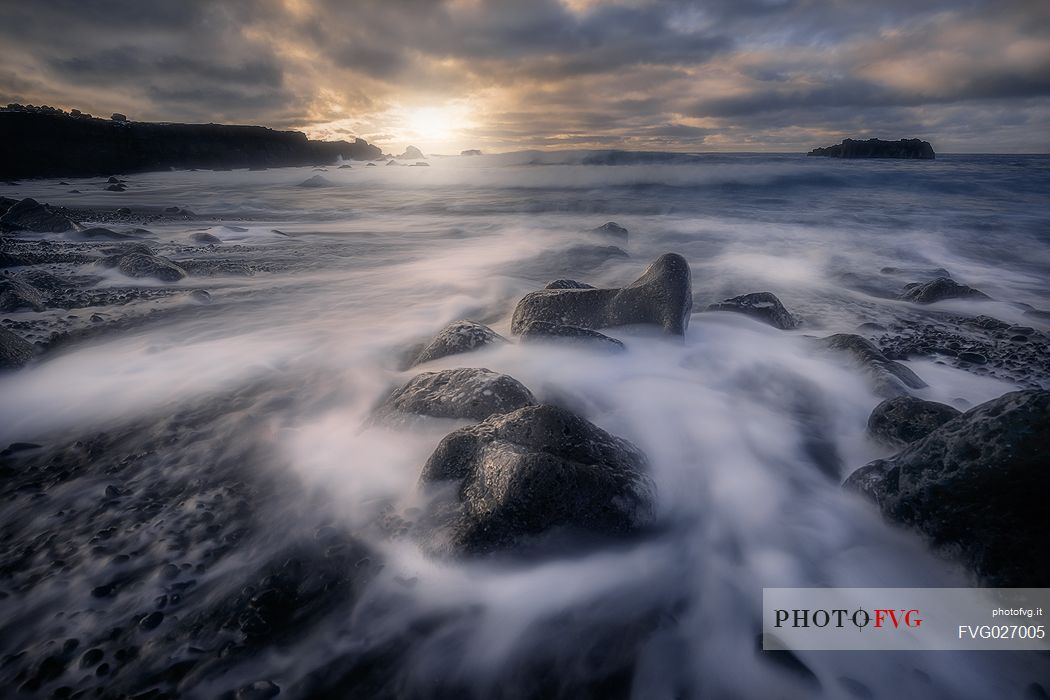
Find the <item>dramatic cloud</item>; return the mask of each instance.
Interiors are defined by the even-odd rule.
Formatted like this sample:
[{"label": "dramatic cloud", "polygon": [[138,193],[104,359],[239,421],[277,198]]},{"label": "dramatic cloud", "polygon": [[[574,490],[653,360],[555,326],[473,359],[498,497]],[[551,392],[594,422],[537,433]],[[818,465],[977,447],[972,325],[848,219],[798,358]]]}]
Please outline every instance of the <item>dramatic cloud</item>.
[{"label": "dramatic cloud", "polygon": [[944,151],[1046,151],[1050,146],[1050,4],[1042,0],[971,1],[837,0],[532,0],[358,0],[183,0],[166,4],[124,0],[23,2],[0,0],[0,35],[6,56],[0,71],[0,100],[78,108],[104,115],[116,110],[143,119],[260,123],[279,128],[299,128],[321,137],[363,136],[395,152],[411,142],[433,152],[478,147],[489,151],[544,147],[704,150],[799,150],[846,136],[924,137]]}]

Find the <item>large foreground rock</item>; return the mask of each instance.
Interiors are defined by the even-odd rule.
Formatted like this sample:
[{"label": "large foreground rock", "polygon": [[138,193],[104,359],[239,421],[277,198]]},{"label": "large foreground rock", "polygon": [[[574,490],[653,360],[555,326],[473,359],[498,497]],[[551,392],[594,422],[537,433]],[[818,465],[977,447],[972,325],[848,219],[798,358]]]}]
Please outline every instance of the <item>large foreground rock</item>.
[{"label": "large foreground rock", "polygon": [[641,277],[629,285],[620,289],[545,289],[528,294],[517,304],[512,321],[512,332],[519,335],[529,323],[538,321],[562,325],[593,329],[632,324],[653,324],[661,326],[668,333],[683,335],[688,325],[692,302],[691,275],[687,261],[681,255],[670,253],[661,256],[648,267]]},{"label": "large foreground rock", "polygon": [[621,351],[625,349],[624,344],[620,341],[597,331],[575,326],[559,325],[543,321],[534,321],[527,324],[521,331],[520,338],[522,343],[552,343],[566,345],[576,345],[614,351]]},{"label": "large foreground rock", "polygon": [[899,298],[903,300],[924,304],[928,304],[947,299],[962,298],[991,299],[988,295],[980,291],[965,285],[960,284],[947,277],[941,277],[924,283],[912,283],[907,285]]},{"label": "large foreground rock", "polygon": [[951,406],[910,396],[900,396],[882,401],[873,411],[869,417],[867,425],[868,433],[878,441],[895,446],[903,446],[923,438],[947,422],[961,415],[959,410]]},{"label": "large foreground rock", "polygon": [[20,277],[5,277],[0,277],[0,311],[11,312],[24,310],[43,311],[46,305],[46,299],[40,291]]},{"label": "large foreground rock", "polygon": [[788,312],[779,299],[771,292],[757,292],[734,297],[707,306],[707,311],[727,311],[745,314],[782,330],[790,330],[795,328],[799,325],[797,319]]},{"label": "large foreground rock", "polygon": [[466,320],[459,320],[451,323],[439,332],[430,343],[425,346],[411,362],[410,367],[452,355],[468,352],[485,346],[508,343],[507,339],[495,332],[485,325]]},{"label": "large foreground rock", "polygon": [[1041,587],[1050,582],[1050,559],[1046,555],[1047,534],[1050,530],[1050,509],[1045,501],[1050,490],[1050,390],[1029,390],[1009,393],[981,405],[948,422],[891,459],[878,460],[854,472],[843,486],[871,498],[888,518],[913,527],[928,536],[935,545],[967,562],[987,585],[1005,587]]},{"label": "large foreground rock", "polygon": [[451,433],[440,443],[422,470],[421,483],[459,482],[457,488],[436,505],[424,534],[428,550],[444,553],[482,553],[561,526],[604,534],[626,533],[649,523],[653,516],[654,490],[643,454],[630,443],[561,408],[543,405],[527,407]]},{"label": "large foreground rock", "polygon": [[493,415],[507,413],[536,403],[535,398],[527,388],[512,377],[483,368],[458,368],[420,374],[392,393],[374,412],[373,419],[379,422],[400,422],[413,415],[439,418],[483,420]]},{"label": "large foreground rock", "polygon": [[874,390],[878,395],[888,398],[897,396],[910,395],[910,389],[918,389],[929,386],[911,370],[901,363],[889,359],[871,342],[857,334],[837,334],[816,340],[818,345],[823,348],[848,354],[853,360],[863,368],[868,375]]},{"label": "large foreground rock", "polygon": [[0,370],[19,368],[27,363],[33,356],[34,350],[32,345],[16,334],[0,326]]},{"label": "large foreground rock", "polygon": [[40,233],[58,233],[75,230],[79,227],[73,220],[63,214],[53,211],[48,205],[43,205],[31,198],[26,198],[11,206],[0,218],[0,230],[13,231],[26,231]]}]

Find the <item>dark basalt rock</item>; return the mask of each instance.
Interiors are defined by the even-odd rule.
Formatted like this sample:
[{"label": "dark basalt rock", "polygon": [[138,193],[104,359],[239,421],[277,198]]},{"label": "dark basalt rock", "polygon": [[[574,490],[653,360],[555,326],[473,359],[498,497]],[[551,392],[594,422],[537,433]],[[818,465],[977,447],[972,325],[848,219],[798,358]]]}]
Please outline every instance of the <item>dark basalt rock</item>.
[{"label": "dark basalt rock", "polygon": [[15,369],[23,366],[33,357],[34,349],[32,345],[16,334],[0,326],[0,370]]},{"label": "dark basalt rock", "polygon": [[728,311],[741,313],[752,317],[782,330],[790,330],[796,328],[799,324],[798,320],[789,313],[777,297],[769,292],[757,292],[726,299],[721,302],[712,304],[707,307],[707,311]]},{"label": "dark basalt rock", "polygon": [[622,351],[626,348],[622,342],[597,331],[575,326],[559,325],[543,321],[531,321],[520,332],[521,343],[547,343],[570,344],[616,351]]},{"label": "dark basalt rock", "polygon": [[484,325],[466,320],[459,320],[450,324],[440,331],[429,344],[424,347],[409,365],[413,366],[448,356],[468,352],[489,345],[509,342],[503,337]]},{"label": "dark basalt rock", "polygon": [[592,329],[633,324],[656,324],[670,334],[683,335],[688,325],[692,303],[691,276],[688,264],[682,256],[671,253],[661,256],[648,267],[641,277],[622,289],[545,289],[528,294],[518,304],[513,314],[512,332],[519,335],[529,323],[536,321]]},{"label": "dark basalt rock", "polygon": [[611,221],[591,230],[594,233],[614,238],[623,243],[628,241],[629,234],[628,229],[614,222]]},{"label": "dark basalt rock", "polygon": [[389,396],[374,411],[373,420],[384,423],[402,422],[413,415],[438,418],[482,420],[494,415],[510,412],[536,403],[535,398],[527,388],[512,377],[483,368],[459,368],[419,374]]},{"label": "dark basalt rock", "polygon": [[221,244],[222,240],[218,237],[207,232],[201,231],[191,234],[191,239],[196,243],[203,245],[208,245]]},{"label": "dark basalt rock", "polygon": [[0,311],[11,312],[24,310],[43,311],[46,307],[46,299],[44,294],[39,290],[19,277],[0,277]]},{"label": "dark basalt rock", "polygon": [[935,153],[930,143],[919,139],[904,139],[897,141],[887,141],[874,138],[865,140],[844,139],[841,144],[813,149],[806,155],[853,159],[858,158],[930,159],[935,159]]},{"label": "dark basalt rock", "polygon": [[139,253],[133,253],[117,256],[113,256],[102,261],[107,267],[114,267],[123,274],[135,278],[151,278],[166,282],[176,282],[188,276],[186,270],[167,259],[159,256],[150,256]]},{"label": "dark basalt rock", "polygon": [[819,346],[831,350],[847,353],[865,369],[872,381],[873,387],[876,393],[886,398],[911,394],[909,389],[919,389],[928,386],[915,373],[901,363],[889,359],[872,343],[859,335],[851,334],[836,334],[816,340]]},{"label": "dark basalt rock", "polygon": [[444,438],[422,469],[421,483],[459,482],[455,492],[443,491],[449,500],[439,502],[428,516],[424,535],[426,548],[435,553],[482,553],[520,542],[524,538],[561,527],[584,530],[608,535],[626,533],[649,524],[653,518],[654,490],[643,454],[632,444],[563,409],[546,405],[526,407],[453,432]]},{"label": "dark basalt rock", "polygon": [[1009,393],[976,407],[941,426],[891,459],[877,460],[852,473],[843,486],[872,499],[889,519],[914,527],[932,540],[933,544],[968,563],[986,585],[1004,587],[1038,587],[1050,580],[1050,560],[1046,556],[1046,534],[1050,529],[1050,512],[1045,503],[1050,483],[1050,391],[1030,390]]},{"label": "dark basalt rock", "polygon": [[568,279],[560,279],[547,283],[544,287],[544,289],[594,289],[595,286],[574,280]]},{"label": "dark basalt rock", "polygon": [[877,440],[893,446],[902,446],[923,438],[945,423],[961,415],[960,411],[950,406],[909,396],[899,396],[882,402],[875,408],[869,417],[867,425],[868,433]]},{"label": "dark basalt rock", "polygon": [[0,230],[7,231],[26,231],[40,233],[58,233],[75,230],[79,227],[73,220],[61,213],[53,211],[49,206],[43,205],[31,198],[26,198],[9,207],[7,211],[0,218]]},{"label": "dark basalt rock", "polygon": [[913,283],[906,285],[904,291],[899,295],[900,299],[917,303],[926,304],[932,303],[946,299],[959,298],[969,298],[990,299],[989,296],[980,291],[958,283],[946,277],[941,277],[924,283]]},{"label": "dark basalt rock", "polygon": [[133,239],[134,237],[102,227],[92,227],[79,231],[71,232],[67,237],[77,240],[93,241],[96,240],[126,240]]},{"label": "dark basalt rock", "polygon": [[333,185],[333,183],[321,175],[315,175],[300,183],[297,186],[307,188],[318,188],[329,187]]}]

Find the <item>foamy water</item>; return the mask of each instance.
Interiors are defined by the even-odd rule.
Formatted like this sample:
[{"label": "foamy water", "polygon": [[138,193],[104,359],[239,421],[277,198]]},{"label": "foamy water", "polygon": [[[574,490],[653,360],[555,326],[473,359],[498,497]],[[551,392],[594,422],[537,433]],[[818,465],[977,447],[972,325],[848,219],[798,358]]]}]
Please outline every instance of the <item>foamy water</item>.
[{"label": "foamy water", "polygon": [[[178,298],[156,304],[181,306],[168,320],[64,348],[31,368],[0,378],[0,443],[52,440],[106,429],[264,380],[280,379],[247,410],[261,423],[258,435],[298,486],[284,496],[290,513],[277,513],[247,547],[207,574],[216,590],[239,585],[229,573],[261,562],[297,532],[334,520],[367,538],[384,556],[385,566],[347,619],[328,620],[287,649],[240,665],[234,678],[272,677],[283,687],[331,659],[441,618],[402,669],[408,686],[421,692],[437,678],[486,697],[516,681],[524,666],[541,658],[565,677],[599,675],[611,643],[639,656],[632,683],[634,697],[802,697],[813,688],[755,652],[763,586],[971,586],[966,572],[930,553],[919,537],[886,524],[872,506],[842,492],[838,484],[854,469],[887,453],[863,434],[867,416],[879,400],[859,372],[840,359],[814,353],[806,337],[853,331],[859,323],[918,317],[916,307],[845,285],[844,274],[858,275],[892,293],[901,281],[878,275],[882,267],[942,268],[999,301],[946,301],[935,308],[1037,326],[1014,302],[1050,309],[1050,219],[1045,210],[1050,158],[946,156],[935,162],[839,162],[795,156],[714,156],[620,165],[588,165],[587,155],[517,155],[430,159],[430,167],[327,167],[328,188],[297,188],[313,168],[131,175],[128,193],[101,192],[96,180],[26,183],[0,192],[72,207],[185,206],[206,221],[150,224],[148,240],[175,260],[193,232],[204,229],[226,241],[214,254],[239,245],[262,269],[251,277],[188,278],[175,286],[210,291],[214,303],[198,307]],[[570,405],[600,427],[634,442],[648,455],[659,495],[656,531],[616,547],[543,559],[452,562],[427,559],[411,541],[386,539],[369,528],[385,507],[417,504],[418,471],[439,440],[458,424],[437,422],[402,431],[362,427],[375,401],[420,370],[481,366],[516,377],[542,399]],[[402,351],[457,318],[479,319],[508,337],[510,314],[519,297],[560,276],[602,286],[627,284],[664,251],[684,254],[693,270],[694,314],[684,342],[641,327],[608,330],[629,349],[624,354],[600,354],[577,348],[506,345],[400,371]],[[1009,698],[1045,674],[1045,662],[1019,654],[877,654],[799,653],[831,698],[845,696],[842,676],[864,684],[875,697]],[[908,363],[929,385],[919,396],[971,406],[1016,388],[1007,382],[919,359]],[[786,333],[733,313],[700,313],[709,302],[752,291],[773,291],[805,324]],[[581,244],[615,245],[585,232],[611,219],[631,230],[625,256],[586,264],[573,249]],[[59,600],[87,596],[87,586],[53,581],[1,603],[45,610]],[[166,455],[166,470],[205,469],[234,433],[220,430],[189,452]],[[806,447],[813,432],[823,435],[837,455],[837,475],[825,474]]]}]

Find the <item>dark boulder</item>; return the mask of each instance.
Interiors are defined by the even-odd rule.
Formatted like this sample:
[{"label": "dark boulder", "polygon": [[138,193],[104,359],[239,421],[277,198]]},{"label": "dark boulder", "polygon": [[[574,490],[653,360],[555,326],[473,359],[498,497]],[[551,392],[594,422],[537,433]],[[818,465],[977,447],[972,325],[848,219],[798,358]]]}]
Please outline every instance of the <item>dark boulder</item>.
[{"label": "dark boulder", "polygon": [[1002,587],[1040,587],[1050,580],[1050,560],[1046,556],[1046,536],[1050,529],[1050,508],[1046,508],[1046,495],[1050,490],[1050,390],[1029,390],[1009,393],[974,408],[940,427],[891,458],[873,462],[851,474],[843,486],[871,498],[888,518],[915,528],[930,538],[934,545],[968,563],[986,585]]},{"label": "dark boulder", "polygon": [[69,232],[67,237],[79,240],[91,241],[98,240],[124,240],[133,239],[133,237],[126,234],[117,232],[107,228],[101,227],[92,227],[82,230]]},{"label": "dark boulder", "polygon": [[536,403],[534,396],[526,387],[512,377],[483,368],[459,368],[419,374],[387,397],[374,411],[373,420],[383,423],[398,423],[414,415],[438,418],[482,420],[494,415],[510,412]]},{"label": "dark boulder", "polygon": [[48,205],[42,205],[32,198],[26,198],[11,206],[0,218],[0,230],[11,231],[27,231],[39,233],[59,233],[74,230],[78,228],[77,224],[71,219],[63,214],[53,211]]},{"label": "dark boulder", "polygon": [[429,344],[424,347],[409,365],[413,366],[448,356],[468,352],[489,345],[507,343],[508,341],[485,325],[466,320],[459,320],[450,324],[440,331]]},{"label": "dark boulder", "polygon": [[568,279],[559,279],[548,283],[544,287],[544,289],[594,289],[595,286],[574,280]]},{"label": "dark boulder", "polygon": [[446,500],[438,499],[426,521],[423,535],[427,549],[439,553],[484,553],[557,528],[569,528],[609,535],[629,532],[652,522],[654,506],[654,491],[644,455],[630,443],[561,408],[543,405],[526,407],[459,430],[445,437],[423,467],[420,481],[424,486],[456,481],[458,488],[441,490]]},{"label": "dark boulder", "polygon": [[43,293],[20,277],[0,277],[0,311],[11,312],[24,310],[43,311],[46,307],[46,298]]},{"label": "dark boulder", "polygon": [[0,370],[15,369],[24,366],[32,357],[34,353],[33,345],[14,333],[0,326]]},{"label": "dark boulder", "polygon": [[182,267],[161,256],[151,256],[138,253],[131,253],[112,257],[102,260],[103,264],[109,267],[114,267],[123,274],[133,278],[151,278],[166,282],[175,282],[187,277],[187,272]]},{"label": "dark boulder", "polygon": [[867,425],[868,433],[874,438],[889,445],[902,446],[923,438],[946,422],[961,415],[960,411],[950,406],[909,396],[898,396],[881,402],[873,411],[869,417]]},{"label": "dark boulder", "polygon": [[594,233],[617,239],[620,243],[627,243],[629,235],[628,229],[614,222],[611,221],[591,230]]},{"label": "dark boulder", "polygon": [[333,185],[333,183],[321,175],[315,175],[298,184],[299,187],[310,188],[318,188],[329,187]]},{"label": "dark boulder", "polygon": [[683,335],[688,325],[692,303],[691,276],[687,261],[680,255],[669,253],[661,256],[648,267],[641,277],[625,287],[618,289],[545,289],[528,294],[516,306],[512,321],[512,332],[519,335],[530,322],[539,321],[591,329],[634,324],[655,324],[672,334]]},{"label": "dark boulder", "polygon": [[989,296],[980,291],[958,283],[948,277],[941,277],[924,283],[913,283],[906,285],[904,291],[899,295],[900,299],[922,304],[928,304],[947,299],[960,298],[967,298],[990,299]]},{"label": "dark boulder", "polygon": [[222,240],[216,236],[205,231],[198,231],[191,234],[191,239],[196,243],[203,245],[208,245],[221,244]]},{"label": "dark boulder", "polygon": [[878,395],[889,398],[911,394],[909,389],[918,389],[929,386],[911,370],[901,363],[889,359],[872,343],[859,335],[851,334],[836,334],[817,340],[818,347],[834,351],[846,353],[865,370],[871,380],[873,388]]},{"label": "dark boulder", "polygon": [[850,159],[861,158],[925,159],[935,159],[935,153],[930,143],[919,139],[903,139],[896,141],[890,141],[874,138],[866,140],[847,139],[842,140],[841,144],[813,149],[807,155]]},{"label": "dark boulder", "polygon": [[615,351],[622,351],[626,348],[621,341],[594,330],[573,326],[556,324],[544,321],[532,321],[525,325],[520,333],[521,343],[546,343],[569,344]]},{"label": "dark boulder", "polygon": [[727,311],[745,314],[782,330],[790,330],[796,328],[799,324],[798,320],[789,313],[777,297],[769,292],[757,292],[726,299],[720,302],[712,304],[707,307],[707,311]]},{"label": "dark boulder", "polygon": [[127,190],[126,185],[122,184],[110,184],[105,188],[107,191],[122,192]]}]

